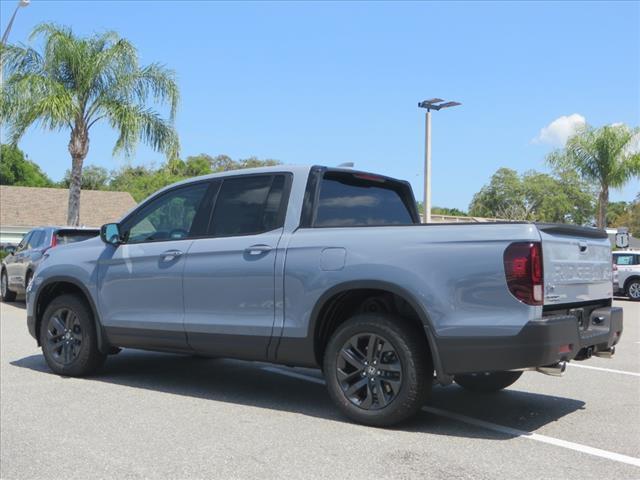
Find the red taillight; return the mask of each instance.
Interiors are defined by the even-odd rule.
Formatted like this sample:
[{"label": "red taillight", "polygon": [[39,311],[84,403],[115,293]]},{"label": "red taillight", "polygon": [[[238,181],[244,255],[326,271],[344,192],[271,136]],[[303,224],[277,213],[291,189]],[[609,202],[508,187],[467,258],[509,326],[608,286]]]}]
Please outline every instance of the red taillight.
[{"label": "red taillight", "polygon": [[538,242],[523,242],[521,243],[513,243],[508,246],[504,253],[504,265],[507,284],[510,291],[517,299],[529,305],[543,305],[543,268],[541,244]]},{"label": "red taillight", "polygon": [[612,269],[613,271],[617,271],[618,269],[617,264],[613,264]]}]

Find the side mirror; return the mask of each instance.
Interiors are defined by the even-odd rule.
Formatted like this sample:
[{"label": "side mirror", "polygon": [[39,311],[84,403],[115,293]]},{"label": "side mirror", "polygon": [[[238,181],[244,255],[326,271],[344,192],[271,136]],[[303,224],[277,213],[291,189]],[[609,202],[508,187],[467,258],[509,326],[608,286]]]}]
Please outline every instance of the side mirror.
[{"label": "side mirror", "polygon": [[5,249],[5,251],[9,256],[14,255],[16,248],[15,246],[7,246]]},{"label": "side mirror", "polygon": [[123,243],[122,237],[120,231],[119,224],[115,223],[109,223],[111,224],[106,224],[101,227],[100,234],[102,241],[108,244],[116,246]]}]

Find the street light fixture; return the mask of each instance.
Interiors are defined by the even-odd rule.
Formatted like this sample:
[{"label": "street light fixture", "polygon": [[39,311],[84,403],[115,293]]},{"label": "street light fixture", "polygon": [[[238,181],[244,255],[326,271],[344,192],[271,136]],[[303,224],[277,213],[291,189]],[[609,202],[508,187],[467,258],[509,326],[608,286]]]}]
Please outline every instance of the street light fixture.
[{"label": "street light fixture", "polygon": [[424,223],[431,223],[431,110],[438,111],[442,109],[461,105],[461,102],[452,101],[444,102],[444,100],[439,98],[433,98],[418,103],[418,107],[426,109],[425,122],[425,155],[424,178],[424,195],[423,199],[424,215]]},{"label": "street light fixture", "polygon": [[[0,46],[3,47],[6,45],[8,38],[10,32],[14,21],[18,11],[21,7],[25,7],[30,4],[30,0],[19,0],[17,5],[10,20],[0,41]],[[2,55],[0,52],[0,85],[2,84],[3,76],[3,62]]]}]

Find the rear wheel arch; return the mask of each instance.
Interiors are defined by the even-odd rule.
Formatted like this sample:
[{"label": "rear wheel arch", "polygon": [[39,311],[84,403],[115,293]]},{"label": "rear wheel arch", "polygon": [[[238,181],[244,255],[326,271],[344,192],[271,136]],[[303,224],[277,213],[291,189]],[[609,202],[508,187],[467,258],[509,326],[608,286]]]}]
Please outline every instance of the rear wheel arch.
[{"label": "rear wheel arch", "polygon": [[70,277],[55,277],[47,280],[43,285],[38,288],[37,296],[34,301],[34,314],[36,321],[36,337],[40,346],[40,331],[44,314],[48,305],[56,298],[65,294],[76,294],[86,302],[92,314],[96,329],[96,333],[99,351],[106,354],[110,349],[102,328],[102,325],[99,319],[98,312],[92,297],[84,286],[76,280]]},{"label": "rear wheel arch", "polygon": [[636,282],[640,282],[640,275],[634,275],[628,278],[627,278],[624,284],[624,288],[623,289],[625,294],[628,294],[629,288],[632,283]]},{"label": "rear wheel arch", "polygon": [[447,383],[441,364],[436,340],[431,321],[428,314],[420,305],[411,293],[399,286],[391,283],[375,280],[364,280],[343,283],[335,286],[326,291],[317,301],[310,318],[309,333],[313,339],[314,352],[317,363],[322,366],[325,349],[331,336],[339,326],[351,317],[359,313],[376,312],[388,313],[396,315],[418,327],[423,336],[439,380]]}]

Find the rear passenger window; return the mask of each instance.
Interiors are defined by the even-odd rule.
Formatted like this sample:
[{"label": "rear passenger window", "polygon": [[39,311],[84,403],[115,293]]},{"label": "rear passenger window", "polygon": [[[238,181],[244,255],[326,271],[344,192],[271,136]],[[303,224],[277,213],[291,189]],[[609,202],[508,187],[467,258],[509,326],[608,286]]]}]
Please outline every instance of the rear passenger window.
[{"label": "rear passenger window", "polygon": [[40,247],[41,247],[44,242],[45,232],[42,230],[38,230],[34,231],[29,240],[29,242],[27,248],[30,249],[36,249]]},{"label": "rear passenger window", "polygon": [[224,179],[218,195],[209,230],[209,234],[216,237],[249,235],[266,232],[282,227],[284,223],[285,201],[284,195],[286,179],[285,175],[261,175]]},{"label": "rear passenger window", "polygon": [[327,172],[321,182],[316,218],[313,226],[326,227],[360,226],[371,225],[406,225],[414,223],[412,216],[402,192],[402,185],[395,182],[389,182],[384,179],[362,175]]}]

